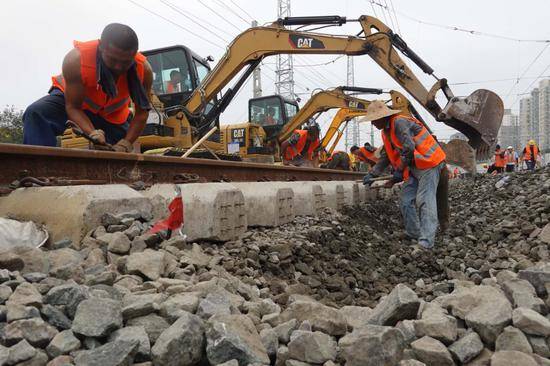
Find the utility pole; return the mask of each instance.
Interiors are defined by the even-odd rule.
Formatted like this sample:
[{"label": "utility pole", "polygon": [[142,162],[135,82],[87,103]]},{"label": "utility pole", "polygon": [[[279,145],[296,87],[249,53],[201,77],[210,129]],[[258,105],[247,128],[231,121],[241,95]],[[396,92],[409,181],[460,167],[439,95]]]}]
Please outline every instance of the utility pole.
[{"label": "utility pole", "polygon": [[[277,94],[281,95],[284,97],[295,100],[297,97],[294,91],[293,64],[292,55],[286,55],[280,54],[276,56],[276,83],[275,83]],[[291,0],[277,0],[277,14],[278,18],[283,18],[291,16]]]},{"label": "utility pole", "polygon": [[[258,65],[253,72],[253,98],[257,98],[262,96],[261,74],[261,67]],[[258,26],[258,22],[254,19],[251,24],[253,28]]]},{"label": "utility pole", "polygon": [[[355,118],[348,122],[345,133],[345,148],[347,152],[350,147],[354,145],[359,146],[360,136],[359,124]],[[352,56],[347,56],[347,86],[354,86],[354,62]]]}]

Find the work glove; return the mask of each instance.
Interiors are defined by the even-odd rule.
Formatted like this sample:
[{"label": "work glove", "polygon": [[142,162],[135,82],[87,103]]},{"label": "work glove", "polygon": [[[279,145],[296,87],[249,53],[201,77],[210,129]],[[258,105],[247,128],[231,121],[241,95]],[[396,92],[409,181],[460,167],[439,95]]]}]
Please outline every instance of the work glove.
[{"label": "work glove", "polygon": [[374,183],[374,181],[373,179],[375,178],[373,174],[371,173],[367,173],[363,178],[363,185],[370,186]]},{"label": "work glove", "polygon": [[114,146],[113,144],[113,149],[116,153],[117,152],[129,153],[133,151],[133,144],[127,140],[125,139],[120,139]]},{"label": "work glove", "polygon": [[90,132],[89,136],[94,140],[94,144],[99,145],[105,145],[106,143],[105,134],[103,130],[99,129],[96,129],[91,132]]}]

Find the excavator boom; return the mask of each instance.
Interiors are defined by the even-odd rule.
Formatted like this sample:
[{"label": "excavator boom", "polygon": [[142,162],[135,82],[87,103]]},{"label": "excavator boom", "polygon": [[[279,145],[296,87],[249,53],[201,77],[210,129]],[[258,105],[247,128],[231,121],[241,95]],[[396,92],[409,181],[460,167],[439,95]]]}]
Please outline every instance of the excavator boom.
[{"label": "excavator boom", "polygon": [[[240,87],[264,57],[279,54],[321,54],[368,55],[438,120],[458,130],[466,135],[473,147],[485,152],[496,142],[496,138],[503,114],[503,104],[499,97],[493,92],[481,89],[476,91],[466,98],[454,96],[449,88],[445,79],[439,79],[428,91],[405,63],[397,51],[411,60],[425,73],[433,75],[433,69],[408,47],[401,37],[376,18],[364,15],[358,19],[352,20],[337,16],[284,18],[268,26],[251,28],[238,35],[229,46],[226,53],[193,93],[182,108],[189,120],[202,131],[225,109]],[[362,31],[356,36],[345,36],[316,33],[304,30],[291,30],[287,26],[330,25],[337,26],[351,22],[359,22]],[[233,88],[229,88],[217,104],[206,113],[207,105],[245,66],[249,66]],[[442,108],[435,99],[436,94],[440,89],[447,99],[447,104]]]}]

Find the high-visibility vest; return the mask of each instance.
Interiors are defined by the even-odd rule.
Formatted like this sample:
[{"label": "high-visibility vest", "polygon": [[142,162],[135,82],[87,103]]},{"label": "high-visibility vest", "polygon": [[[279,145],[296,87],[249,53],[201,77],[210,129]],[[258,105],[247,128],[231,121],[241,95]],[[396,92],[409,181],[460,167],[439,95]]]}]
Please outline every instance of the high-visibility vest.
[{"label": "high-visibility vest", "polygon": [[364,147],[360,147],[359,150],[360,151],[358,155],[357,154],[357,158],[363,162],[372,163],[377,163],[379,159],[375,156],[375,151],[370,151]]},{"label": "high-visibility vest", "polygon": [[[99,39],[85,42],[73,41],[74,47],[80,51],[81,73],[81,77],[85,90],[85,94],[82,108],[100,116],[112,124],[122,124],[126,122],[130,112],[129,107],[130,101],[130,96],[126,74],[120,76],[116,82],[117,94],[114,98],[110,99],[103,91],[98,82],[96,59],[99,43]],[[137,75],[142,83],[144,78],[144,65],[147,58],[138,52],[135,57]],[[52,86],[65,92],[65,82],[62,75],[57,75],[52,77]]]},{"label": "high-visibility vest", "polygon": [[[532,161],[536,161],[537,156],[539,155],[539,151],[537,146],[535,145],[527,145],[525,149],[524,160],[529,161],[534,160]],[[533,149],[533,156],[531,153],[531,146]]]},{"label": "high-visibility vest", "polygon": [[496,150],[494,156],[495,154],[495,167],[499,167],[498,168],[506,166],[505,165],[505,160],[503,156],[504,152],[503,150],[499,149],[500,150]]},{"label": "high-visibility vest", "polygon": [[505,160],[507,164],[516,164],[515,152],[506,152],[505,156]]},{"label": "high-visibility vest", "polygon": [[[415,144],[414,155],[414,164],[417,169],[424,170],[435,167],[445,160],[446,156],[444,152],[435,139],[421,122],[411,117],[400,115],[394,115],[390,117],[389,130],[382,130],[382,137],[388,158],[394,169],[398,169],[402,164],[400,153],[403,146],[395,134],[395,121],[400,118],[405,119],[412,123],[415,123],[421,127],[421,131],[412,138]],[[405,168],[403,175],[406,181],[409,175],[409,169]]]},{"label": "high-visibility vest", "polygon": [[[306,144],[307,140],[308,130],[295,130],[294,132],[300,135],[297,145],[289,145],[284,154],[284,160],[290,160],[294,159],[299,154],[305,155],[302,153]],[[309,160],[313,160],[313,154],[315,150],[320,144],[319,138],[314,141],[310,142],[309,147],[307,153],[305,157]]]}]

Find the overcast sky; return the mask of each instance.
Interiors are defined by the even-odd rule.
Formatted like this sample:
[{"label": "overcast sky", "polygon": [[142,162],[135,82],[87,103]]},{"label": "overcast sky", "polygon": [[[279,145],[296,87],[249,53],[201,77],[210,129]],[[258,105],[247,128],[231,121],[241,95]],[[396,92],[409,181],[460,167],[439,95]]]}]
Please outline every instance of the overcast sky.
[{"label": "overcast sky", "polygon": [[[103,27],[110,22],[122,22],[134,28],[140,38],[140,49],[144,50],[176,44],[186,45],[202,56],[212,55],[218,61],[230,40],[246,27],[251,15],[261,24],[275,20],[277,16],[276,0],[271,0],[78,0],[20,0],[3,2],[3,10],[0,14],[0,44],[2,52],[0,63],[3,74],[4,87],[0,89],[0,105],[14,105],[21,109],[46,93],[50,85],[50,76],[59,73],[63,57],[72,48],[72,40],[88,40],[98,38]],[[400,33],[411,48],[433,67],[437,76],[447,78],[450,83],[480,82],[473,84],[451,86],[456,95],[467,95],[477,88],[485,88],[495,91],[504,99],[506,108],[519,109],[517,100],[550,64],[550,47],[543,43],[513,41],[450,30],[424,24],[413,19],[519,39],[550,39],[550,0],[526,0],[519,2],[508,0],[469,0],[453,1],[431,0],[375,0],[380,4],[394,7],[396,13],[389,13],[365,0],[294,0],[292,4],[292,16],[319,15],[341,15],[356,19],[360,14],[374,15],[392,27],[400,29]],[[342,57],[327,65],[312,68],[298,67],[302,63],[317,64],[334,60],[335,56],[298,56],[295,60],[296,90],[306,101],[311,90],[342,85],[346,83],[346,58]],[[355,85],[403,90],[367,56],[355,57]],[[222,117],[222,123],[243,122],[247,117],[247,101],[253,94],[250,80]],[[262,68],[264,96],[274,93],[274,56],[265,60],[266,65]],[[439,137],[446,138],[455,131],[428,118],[431,126]],[[192,22],[197,16],[220,28],[219,32],[207,25],[216,35],[209,33]],[[328,32],[356,34],[359,30],[357,22]],[[429,89],[435,80],[413,66],[414,71]],[[186,15],[179,14],[162,2],[170,2],[182,9]],[[325,127],[332,115],[328,114],[319,119]],[[131,2],[132,1],[164,17],[160,18]],[[362,127],[362,140],[366,140],[368,127]],[[517,78],[522,75],[527,78],[520,80],[493,81]],[[205,39],[200,38],[181,28],[191,30]],[[535,57],[545,49],[534,63]],[[550,75],[550,68],[544,75]]]}]

